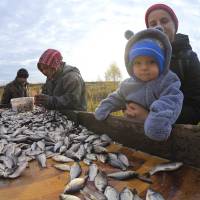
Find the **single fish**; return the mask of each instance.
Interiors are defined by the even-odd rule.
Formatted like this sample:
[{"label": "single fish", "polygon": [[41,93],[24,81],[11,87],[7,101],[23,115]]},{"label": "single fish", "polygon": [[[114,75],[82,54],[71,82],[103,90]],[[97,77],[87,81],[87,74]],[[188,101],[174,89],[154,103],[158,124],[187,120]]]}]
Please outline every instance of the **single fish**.
[{"label": "single fish", "polygon": [[16,178],[20,176],[21,174],[26,168],[28,166],[28,162],[23,162],[25,163],[21,163],[21,165],[16,169],[14,173],[8,176],[10,178]]},{"label": "single fish", "polygon": [[83,178],[76,178],[72,180],[68,183],[64,189],[64,193],[72,193],[79,192],[85,185],[85,181],[86,183],[87,176]]},{"label": "single fish", "polygon": [[95,200],[107,200],[106,196],[102,193],[99,191],[94,190],[90,188],[87,186],[85,186],[81,192],[84,196],[85,198],[85,196],[89,196],[90,199]]},{"label": "single fish", "polygon": [[118,156],[118,158],[123,164],[125,166],[128,168],[130,166],[128,158],[126,157],[127,156],[121,153],[119,153]]},{"label": "single fish", "polygon": [[78,197],[73,195],[65,194],[60,194],[59,198],[61,199],[59,200],[82,200]]},{"label": "single fish", "polygon": [[75,178],[79,177],[82,172],[82,171],[81,167],[79,163],[76,162],[71,166],[70,171],[70,180],[74,179]]},{"label": "single fish", "polygon": [[105,190],[104,194],[107,198],[109,200],[119,200],[120,199],[119,194],[116,189],[110,186],[107,186]]},{"label": "single fish", "polygon": [[176,170],[182,166],[184,164],[181,162],[173,162],[169,163],[166,163],[160,164],[152,168],[148,173],[150,176],[153,175],[158,172],[163,171],[172,171]]},{"label": "single fish", "polygon": [[149,189],[148,188],[146,196],[146,200],[165,200],[163,196],[159,193],[154,191],[155,190]]},{"label": "single fish", "polygon": [[108,174],[107,176],[111,178],[113,178],[119,180],[126,180],[132,178],[136,178],[138,177],[138,173],[135,171],[119,171],[121,172],[116,172]]},{"label": "single fish", "polygon": [[91,164],[89,168],[89,179],[90,181],[94,181],[95,178],[98,172],[98,168],[96,164]]},{"label": "single fish", "polygon": [[70,162],[74,161],[74,160],[68,157],[61,155],[55,155],[57,156],[53,156],[52,159],[58,162]]},{"label": "single fish", "polygon": [[53,166],[57,169],[64,171],[70,171],[70,165],[64,164],[56,164]]},{"label": "single fish", "polygon": [[108,183],[107,177],[105,173],[101,171],[99,171],[99,172],[96,176],[94,180],[95,186],[100,192],[104,192],[105,188],[107,187]]},{"label": "single fish", "polygon": [[120,200],[134,200],[134,195],[130,189],[126,187],[120,192]]}]

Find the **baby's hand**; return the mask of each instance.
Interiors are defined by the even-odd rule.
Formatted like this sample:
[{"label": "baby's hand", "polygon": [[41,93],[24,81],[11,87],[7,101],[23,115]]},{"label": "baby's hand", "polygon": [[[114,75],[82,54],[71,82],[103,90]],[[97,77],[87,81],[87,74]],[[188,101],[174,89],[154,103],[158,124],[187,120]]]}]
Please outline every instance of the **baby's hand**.
[{"label": "baby's hand", "polygon": [[145,121],[148,115],[149,111],[144,108],[141,106],[135,103],[129,103],[127,104],[126,105],[126,111],[125,109],[124,114],[127,118],[131,118],[139,120],[143,122]]}]

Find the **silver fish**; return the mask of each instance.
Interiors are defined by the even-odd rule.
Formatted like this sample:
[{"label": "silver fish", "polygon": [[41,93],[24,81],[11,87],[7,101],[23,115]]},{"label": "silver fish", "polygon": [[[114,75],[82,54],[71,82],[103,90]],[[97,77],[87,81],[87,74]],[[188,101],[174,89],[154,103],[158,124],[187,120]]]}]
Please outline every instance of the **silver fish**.
[{"label": "silver fish", "polygon": [[155,190],[149,189],[148,188],[146,196],[146,200],[165,200],[163,196],[159,193],[154,191]]},{"label": "silver fish", "polygon": [[16,178],[20,176],[21,174],[25,169],[28,165],[28,163],[26,162],[22,163],[21,164],[17,169],[16,169],[14,173],[8,176],[10,178]]},{"label": "silver fish", "polygon": [[112,139],[106,134],[102,134],[100,137],[101,140],[104,141],[111,143],[112,141]]},{"label": "silver fish", "polygon": [[98,172],[98,168],[96,164],[91,164],[89,168],[89,179],[90,181],[94,181],[95,178]]},{"label": "silver fish", "polygon": [[94,181],[95,185],[95,186],[100,192],[104,192],[105,188],[107,187],[108,183],[107,177],[105,173],[101,171],[99,171],[99,172],[96,176]]},{"label": "silver fish", "polygon": [[128,168],[130,166],[128,158],[126,157],[127,156],[121,153],[119,153],[118,156],[119,159],[123,164],[125,166]]},{"label": "silver fish", "polygon": [[98,160],[103,163],[106,163],[108,158],[108,155],[106,154],[98,154],[96,155]]},{"label": "silver fish", "polygon": [[85,178],[76,178],[72,180],[68,183],[64,189],[64,193],[73,193],[78,192],[84,187],[87,177],[83,177]]},{"label": "silver fish", "polygon": [[93,151],[96,153],[106,153],[109,151],[107,149],[101,146],[97,145],[93,145]]},{"label": "silver fish", "polygon": [[61,155],[55,155],[57,156],[53,156],[52,159],[58,162],[70,162],[74,161],[74,160],[65,156]]},{"label": "silver fish", "polygon": [[86,195],[90,197],[90,199],[95,200],[107,200],[106,196],[102,193],[98,191],[94,190],[87,186],[85,186],[82,191],[80,192],[84,194],[85,197]]},{"label": "silver fish", "polygon": [[36,159],[37,159],[41,166],[42,167],[44,168],[47,167],[46,164],[46,155],[43,153],[38,155],[37,154]]},{"label": "silver fish", "polygon": [[60,200],[82,200],[78,197],[73,195],[65,194],[60,194],[59,198],[60,196]]},{"label": "silver fish", "polygon": [[119,180],[126,180],[132,178],[136,178],[138,177],[138,173],[135,171],[119,171],[121,172],[116,172],[108,174],[107,176],[111,178],[113,178]]},{"label": "silver fish", "polygon": [[85,158],[84,157],[83,162],[87,165],[91,165],[92,164],[92,160]]},{"label": "silver fish", "polygon": [[70,171],[70,167],[71,169],[70,165],[64,164],[56,164],[53,166],[57,169],[64,171]]},{"label": "silver fish", "polygon": [[109,200],[119,200],[119,194],[116,189],[110,186],[107,186],[105,190],[104,194],[107,198]]},{"label": "silver fish", "polygon": [[120,200],[134,200],[134,196],[132,192],[129,188],[125,187],[120,193]]},{"label": "silver fish", "polygon": [[84,145],[80,145],[79,149],[78,150],[75,155],[77,155],[75,156],[79,159],[77,160],[83,160],[81,159],[85,156],[86,152],[86,149],[85,151]]},{"label": "silver fish", "polygon": [[160,164],[154,167],[148,172],[150,176],[151,175],[152,175],[158,172],[163,171],[172,171],[176,170],[182,166],[184,164],[181,162],[173,162],[171,163],[166,163]]},{"label": "silver fish", "polygon": [[82,171],[81,167],[79,163],[76,162],[71,166],[70,171],[70,180],[74,179],[75,178],[79,177],[82,172]]}]

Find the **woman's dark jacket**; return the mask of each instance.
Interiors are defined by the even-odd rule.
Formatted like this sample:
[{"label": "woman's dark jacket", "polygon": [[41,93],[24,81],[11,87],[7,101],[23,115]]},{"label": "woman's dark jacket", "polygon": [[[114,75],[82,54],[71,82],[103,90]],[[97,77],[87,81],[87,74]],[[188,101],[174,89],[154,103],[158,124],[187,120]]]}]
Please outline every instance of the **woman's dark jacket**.
[{"label": "woman's dark jacket", "polygon": [[176,123],[191,124],[197,124],[200,120],[200,63],[198,59],[197,54],[193,51],[189,41],[189,39],[187,35],[179,34],[177,34],[175,40],[172,44],[172,56],[171,60],[170,69],[177,74],[181,81],[181,88],[180,88],[184,95],[184,99],[182,111]]},{"label": "woman's dark jacket", "polygon": [[27,97],[28,95],[28,86],[27,84],[23,85],[17,80],[17,77],[16,79],[5,86],[1,101],[1,104],[4,104],[8,106],[9,108],[10,104],[10,100],[13,98],[23,97]]},{"label": "woman's dark jacket", "polygon": [[47,105],[44,106],[48,109],[53,109],[62,110],[66,109],[75,110],[86,110],[87,107],[85,94],[86,92],[85,88],[85,84],[82,78],[79,70],[75,67],[73,67],[64,63],[63,62],[63,66],[61,68],[57,73],[53,80],[51,80],[47,79],[45,84],[44,84],[42,89],[42,93],[48,95],[48,98]]}]

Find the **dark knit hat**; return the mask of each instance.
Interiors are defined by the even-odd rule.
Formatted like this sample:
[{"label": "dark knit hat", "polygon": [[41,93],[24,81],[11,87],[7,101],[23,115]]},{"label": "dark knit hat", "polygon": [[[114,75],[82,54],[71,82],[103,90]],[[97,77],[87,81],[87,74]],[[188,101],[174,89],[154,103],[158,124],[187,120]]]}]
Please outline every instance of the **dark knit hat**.
[{"label": "dark knit hat", "polygon": [[56,69],[60,66],[62,61],[62,57],[61,53],[57,50],[53,49],[47,49],[41,56],[38,62],[38,67],[39,69],[39,64],[44,64],[50,67],[50,68],[54,68]]},{"label": "dark knit hat", "polygon": [[157,64],[159,69],[159,73],[160,75],[163,71],[164,67],[164,52],[162,48],[160,47],[158,42],[156,42],[156,40],[145,39],[137,42],[132,46],[129,52],[129,56],[128,54],[129,60],[132,64],[134,60],[134,59],[138,57],[139,56],[148,56],[153,58]]},{"label": "dark knit hat", "polygon": [[149,15],[152,11],[160,9],[166,11],[171,17],[175,25],[176,31],[177,33],[178,27],[178,19],[176,15],[172,9],[173,8],[171,8],[168,6],[164,4],[155,4],[153,5],[147,9],[145,16],[145,21],[147,29],[149,27],[148,24],[148,19]]},{"label": "dark knit hat", "polygon": [[17,78],[28,78],[29,76],[28,71],[24,68],[22,68],[18,70],[17,73]]},{"label": "dark knit hat", "polygon": [[[134,59],[138,54],[143,55],[149,55],[155,58],[155,59],[159,66],[160,72],[164,74],[168,72],[171,58],[172,48],[169,40],[167,36],[161,31],[157,29],[153,28],[149,28],[147,29],[139,32],[134,35],[135,34],[130,35],[129,33],[130,37],[127,37],[128,41],[125,48],[125,52],[124,56],[126,68],[130,76],[134,76],[133,73],[132,69],[130,66],[131,62],[132,64],[132,59]],[[132,51],[137,47],[142,47],[141,52],[138,48],[136,52]],[[151,47],[149,46],[153,47],[151,49],[145,50],[144,47]],[[154,50],[155,50],[159,51],[155,53]],[[151,42],[149,41],[153,41],[153,43]],[[163,59],[161,58],[164,57]]]}]

